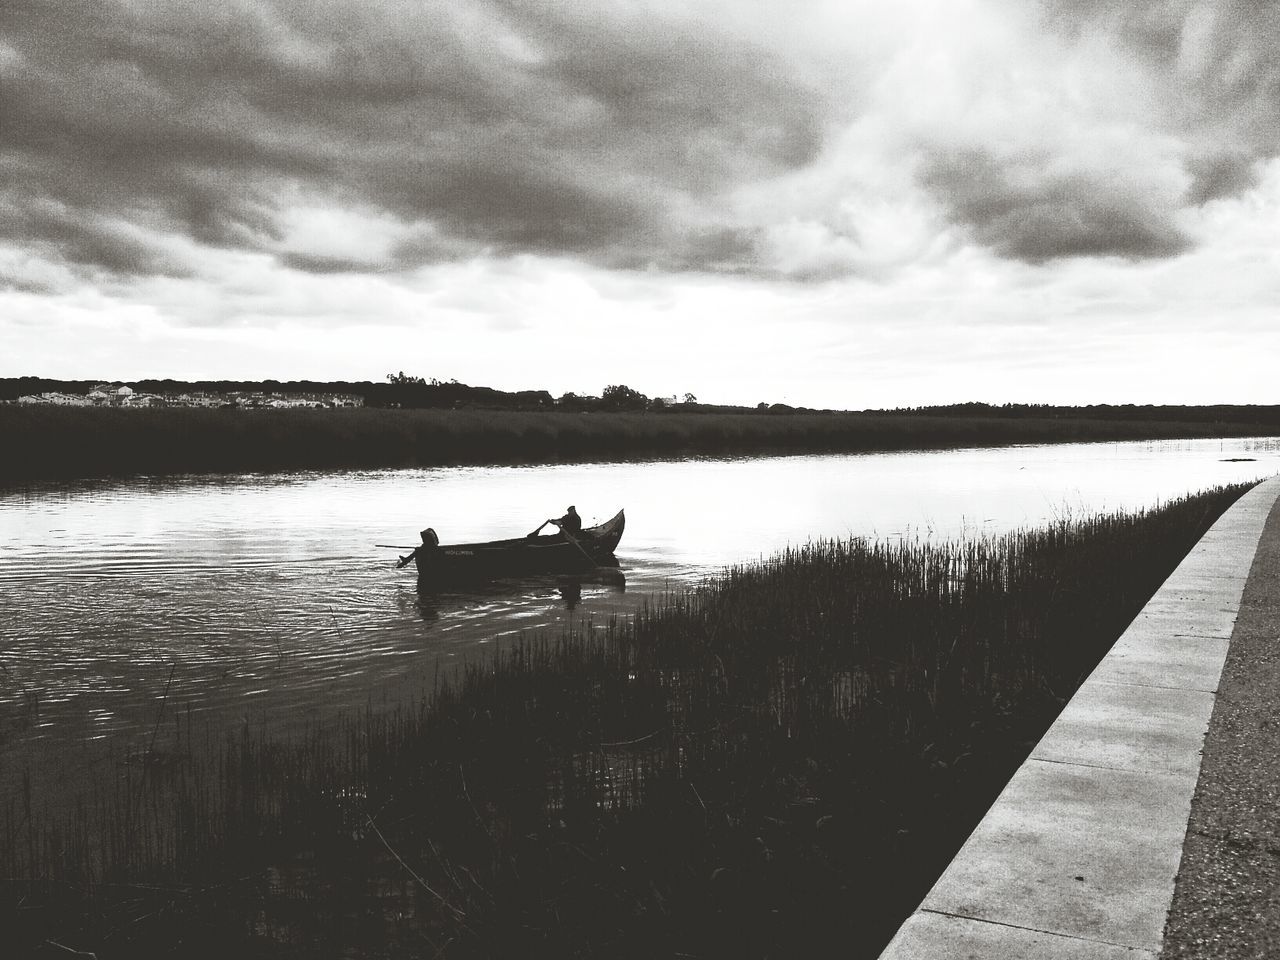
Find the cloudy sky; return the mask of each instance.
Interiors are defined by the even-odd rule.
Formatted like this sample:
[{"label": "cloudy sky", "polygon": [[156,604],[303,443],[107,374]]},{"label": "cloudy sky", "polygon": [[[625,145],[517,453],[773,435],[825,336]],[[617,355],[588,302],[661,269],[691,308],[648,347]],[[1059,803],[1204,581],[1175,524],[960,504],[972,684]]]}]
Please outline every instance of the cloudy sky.
[{"label": "cloudy sky", "polygon": [[380,379],[390,370],[501,387],[592,393],[621,382],[652,395],[693,393],[708,401],[858,408],[955,402],[1280,402],[1280,5],[1270,0],[791,0],[222,0],[6,0],[0,18],[0,376]]}]

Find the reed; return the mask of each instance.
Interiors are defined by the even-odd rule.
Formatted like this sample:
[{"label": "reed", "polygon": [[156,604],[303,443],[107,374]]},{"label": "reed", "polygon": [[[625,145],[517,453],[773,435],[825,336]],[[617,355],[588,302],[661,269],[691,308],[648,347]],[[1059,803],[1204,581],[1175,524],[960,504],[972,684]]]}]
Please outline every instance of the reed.
[{"label": "reed", "polygon": [[728,572],[703,588],[674,594],[594,634],[528,637],[440,681],[418,701],[384,714],[366,713],[287,745],[248,728],[222,743],[178,723],[162,756],[188,759],[131,766],[97,785],[72,816],[50,820],[30,797],[5,811],[0,836],[0,926],[27,948],[52,942],[100,956],[224,956],[234,950],[261,956],[636,956],[752,957],[829,954],[874,956],[917,902],[1081,680],[1205,530],[1246,487],[1212,490],[1142,512],[1064,520],[1044,529],[952,542],[816,542]]},{"label": "reed", "polygon": [[1273,426],[1250,424],[1135,422],[1095,419],[1043,419],[973,418],[855,413],[792,414],[541,412],[489,410],[304,409],[239,411],[190,408],[128,410],[124,409],[0,405],[0,482],[144,474],[202,473],[601,460],[705,454],[852,452],[1048,442],[1254,435],[1276,431]]}]

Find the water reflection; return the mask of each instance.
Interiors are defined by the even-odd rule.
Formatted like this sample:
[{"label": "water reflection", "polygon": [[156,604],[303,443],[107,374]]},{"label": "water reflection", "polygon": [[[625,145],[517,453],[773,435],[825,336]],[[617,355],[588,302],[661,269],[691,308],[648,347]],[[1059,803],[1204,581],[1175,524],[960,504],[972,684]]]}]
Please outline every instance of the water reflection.
[{"label": "water reflection", "polygon": [[627,583],[626,573],[615,558],[612,565],[601,565],[590,571],[568,574],[552,574],[514,578],[496,578],[475,580],[462,587],[455,584],[437,584],[422,576],[417,579],[418,608],[424,621],[431,622],[474,605],[490,606],[496,601],[507,601],[555,595],[559,597],[564,611],[575,611],[583,600],[583,587],[598,588],[593,595],[625,595]]},{"label": "water reflection", "polygon": [[581,600],[581,581],[574,580],[558,585],[558,591],[565,602],[566,608],[571,611],[575,609]]}]

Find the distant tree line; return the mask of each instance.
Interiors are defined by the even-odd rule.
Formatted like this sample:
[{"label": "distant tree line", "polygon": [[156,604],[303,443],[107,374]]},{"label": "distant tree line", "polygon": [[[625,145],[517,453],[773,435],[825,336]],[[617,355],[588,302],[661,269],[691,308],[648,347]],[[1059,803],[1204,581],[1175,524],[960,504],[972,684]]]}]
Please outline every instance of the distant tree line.
[{"label": "distant tree line", "polygon": [[1222,404],[1207,405],[1097,404],[1074,406],[1010,403],[995,405],[978,402],[968,402],[939,406],[895,408],[865,412],[882,415],[947,417],[968,419],[981,418],[1012,419],[1088,419],[1112,421],[1151,422],[1222,423],[1273,425],[1280,424],[1280,405],[1256,405]]},{"label": "distant tree line", "polygon": [[[486,387],[474,387],[454,381],[427,380],[402,373],[387,376],[387,382],[289,380],[202,380],[148,379],[127,381],[138,392],[172,395],[199,392],[227,395],[233,393],[284,393],[346,394],[364,397],[365,406],[378,407],[431,408],[473,407],[497,409],[552,409],[555,401],[547,390],[533,390],[509,392]],[[87,393],[98,384],[117,381],[91,380],[63,380],[34,377],[0,378],[0,400],[13,400],[20,396],[48,392]]]},{"label": "distant tree line", "polygon": [[[751,413],[771,415],[848,413],[764,402],[751,406],[700,403],[691,392],[681,398],[652,398],[625,384],[606,385],[599,397],[568,392],[556,399],[548,390],[509,391],[421,377],[401,371],[387,375],[385,382],[354,381],[268,380],[259,381],[146,379],[128,382],[137,391],[156,394],[207,393],[317,393],[348,394],[362,397],[367,407],[416,409],[561,410],[580,412],[644,412]],[[961,419],[1043,420],[1062,419],[1136,422],[1254,424],[1261,426],[1280,426],[1280,405],[1166,405],[1104,404],[1077,406],[1008,403],[1000,405],[969,402],[955,404],[858,411],[870,416],[935,417]],[[20,396],[48,392],[86,393],[105,380],[63,380],[29,377],[0,378],[0,401],[11,401]]]},{"label": "distant tree line", "polygon": [[[566,393],[558,400],[547,390],[505,391],[488,387],[472,386],[453,380],[429,379],[401,371],[386,375],[386,382],[353,381],[267,380],[263,381],[146,379],[128,382],[138,392],[173,395],[200,392],[225,395],[235,393],[283,393],[344,394],[360,396],[368,407],[416,409],[450,409],[459,408],[520,410],[633,411],[661,410],[674,406],[663,399],[652,398],[626,385],[607,385],[599,397]],[[0,401],[14,400],[20,396],[51,392],[86,394],[100,383],[120,381],[51,379],[30,376],[0,379]],[[706,404],[705,412],[743,411],[747,408]],[[686,393],[679,409],[688,410],[698,407],[694,394]]]}]

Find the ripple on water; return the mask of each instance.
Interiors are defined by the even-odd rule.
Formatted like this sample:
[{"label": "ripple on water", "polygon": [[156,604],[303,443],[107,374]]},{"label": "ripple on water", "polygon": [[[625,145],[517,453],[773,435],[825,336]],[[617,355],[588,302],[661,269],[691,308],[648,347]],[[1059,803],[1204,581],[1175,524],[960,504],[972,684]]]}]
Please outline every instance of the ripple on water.
[{"label": "ripple on water", "polygon": [[[180,712],[222,728],[250,719],[288,727],[429,689],[437,668],[532,631],[603,623],[652,597],[696,582],[730,562],[750,561],[798,538],[940,528],[967,515],[1017,525],[1079,499],[1088,506],[1141,505],[1216,483],[1266,475],[1280,470],[1280,449],[1274,442],[1111,445],[890,455],[450,470],[372,471],[332,474],[91,482],[0,492],[0,766],[83,758],[74,745],[98,737],[127,752]],[[630,523],[621,555],[626,591],[590,584],[562,593],[555,581],[510,583],[474,592],[419,593],[412,571],[395,569],[394,553],[373,544],[403,543],[430,521],[448,541],[490,539],[529,529],[571,492],[580,507],[590,498],[608,512],[625,505]],[[1221,463],[1231,450],[1247,450],[1257,463]]]}]

